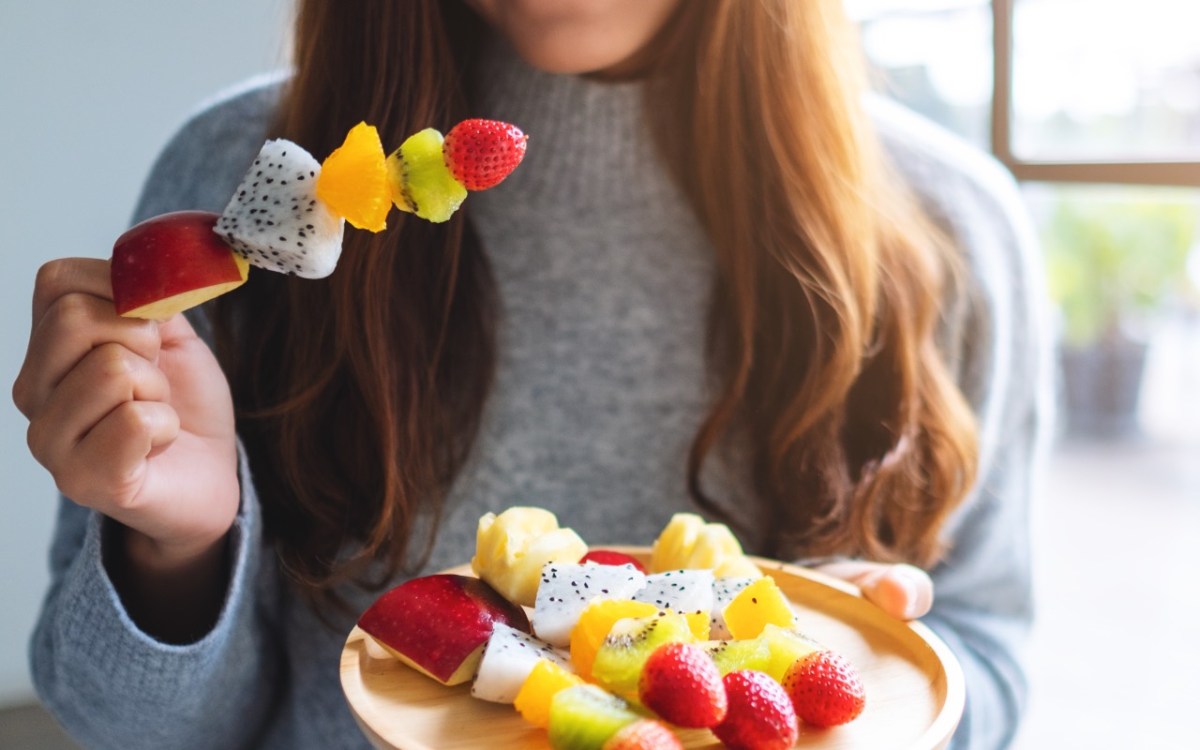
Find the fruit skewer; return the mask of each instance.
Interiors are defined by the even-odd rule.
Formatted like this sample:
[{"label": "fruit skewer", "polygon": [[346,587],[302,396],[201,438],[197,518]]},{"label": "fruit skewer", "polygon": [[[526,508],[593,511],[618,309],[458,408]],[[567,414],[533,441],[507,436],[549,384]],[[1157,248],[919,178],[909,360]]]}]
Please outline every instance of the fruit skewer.
[{"label": "fruit skewer", "polygon": [[502,182],[523,159],[528,138],[514,125],[492,120],[471,119],[458,123],[444,136],[431,127],[410,136],[390,156],[385,154],[377,129],[362,122],[352,128],[340,146],[321,163],[297,143],[284,139],[266,141],[221,215],[191,210],[149,218],[121,235],[114,245],[111,268],[114,303],[119,315],[160,321],[233,290],[246,281],[251,267],[314,279],[330,276],[340,256],[345,223],[372,232],[384,231],[388,212],[393,207],[433,222],[446,222],[461,205],[469,191],[485,190]]}]

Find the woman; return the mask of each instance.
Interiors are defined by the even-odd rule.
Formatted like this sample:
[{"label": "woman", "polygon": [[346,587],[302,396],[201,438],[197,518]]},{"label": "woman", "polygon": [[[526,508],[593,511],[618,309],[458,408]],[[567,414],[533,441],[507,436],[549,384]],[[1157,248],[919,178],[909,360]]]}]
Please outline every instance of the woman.
[{"label": "woman", "polygon": [[297,17],[294,75],[229,97],[192,120],[165,150],[147,184],[136,218],[181,208],[220,210],[265,137],[282,134],[323,156],[357,120],[376,123],[389,147],[419,129],[481,115],[515,122],[532,135],[527,162],[501,187],[472,197],[456,219],[441,227],[393,214],[386,235],[349,234],[339,270],[323,283],[260,274],[205,314],[157,325],[115,318],[103,261],[64,260],[42,269],[34,296],[34,334],[13,398],[31,421],[29,445],[66,495],[51,556],[55,580],[33,640],[33,668],[40,693],[68,729],[88,745],[120,747],[364,747],[337,688],[337,651],[354,618],[383,584],[466,560],[479,514],[515,503],[546,506],[593,543],[648,543],[674,511],[697,508],[731,523],[753,552],[828,563],[899,617],[922,615],[929,606],[930,580],[905,562],[931,570],[938,594],[928,621],[958,653],[968,677],[968,709],[956,742],[974,748],[1003,746],[1013,733],[1025,691],[1016,650],[1030,619],[1025,505],[1040,423],[1041,368],[1027,245],[1010,184],[977,157],[878,102],[863,114],[861,65],[838,2],[631,0],[303,3]]}]

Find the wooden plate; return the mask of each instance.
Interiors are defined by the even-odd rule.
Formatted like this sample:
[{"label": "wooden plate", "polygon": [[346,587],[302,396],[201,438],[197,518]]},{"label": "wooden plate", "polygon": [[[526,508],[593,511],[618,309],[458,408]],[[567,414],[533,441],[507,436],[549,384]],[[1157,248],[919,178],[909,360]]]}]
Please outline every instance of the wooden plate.
[{"label": "wooden plate", "polygon": [[[851,724],[830,730],[802,729],[796,747],[829,749],[866,748],[932,750],[946,746],[962,714],[965,693],[961,669],[946,645],[922,624],[898,622],[862,598],[854,587],[811,571],[775,561],[754,558],[765,574],[772,576],[796,606],[803,631],[848,657],[862,673],[868,702],[862,715]],[[446,688],[394,660],[371,659],[365,652],[364,633],[356,627],[348,636],[341,658],[341,683],[351,709],[364,733],[376,747],[388,750],[522,749],[549,750],[545,732],[527,725],[511,706],[487,703],[470,697],[468,684]],[[706,730],[685,730],[679,733],[686,748],[718,748],[722,745]],[[623,550],[643,559],[649,556],[645,548]],[[471,574],[466,565],[447,572]]]}]

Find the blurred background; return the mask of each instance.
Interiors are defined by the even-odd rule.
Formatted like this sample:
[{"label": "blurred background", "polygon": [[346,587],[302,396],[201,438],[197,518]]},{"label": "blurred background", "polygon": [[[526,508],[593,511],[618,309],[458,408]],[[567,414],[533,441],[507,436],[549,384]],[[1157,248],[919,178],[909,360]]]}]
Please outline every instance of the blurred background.
[{"label": "blurred background", "polygon": [[1016,175],[1039,234],[1058,338],[1059,431],[1035,512],[1038,620],[1030,653],[1032,700],[1018,748],[1188,748],[1197,746],[1188,710],[1200,692],[1200,603],[1196,595],[1200,566],[1192,550],[1200,535],[1200,148],[1200,2],[1175,0],[848,0],[882,90],[1003,161]]},{"label": "blurred background", "polygon": [[[1017,175],[1040,236],[1058,338],[1060,425],[1036,510],[1039,622],[1031,649],[1033,702],[1018,747],[1194,748],[1188,712],[1200,691],[1200,566],[1191,550],[1200,536],[1200,157],[1200,2],[1170,0],[844,0],[859,25],[880,89],[1000,159]],[[0,279],[0,379],[13,382],[28,338],[29,296],[37,266],[54,256],[104,256],[125,223],[152,158],[187,115],[207,97],[250,76],[276,69],[283,60],[288,0],[212,0],[202,3],[108,0],[104,3],[35,3],[0,0],[0,143],[0,204],[7,227],[6,272]],[[7,398],[0,400],[0,445],[6,485],[0,541],[0,748],[70,748],[33,704],[24,649],[47,581],[46,548],[53,521],[54,485],[26,452],[23,420]]]}]

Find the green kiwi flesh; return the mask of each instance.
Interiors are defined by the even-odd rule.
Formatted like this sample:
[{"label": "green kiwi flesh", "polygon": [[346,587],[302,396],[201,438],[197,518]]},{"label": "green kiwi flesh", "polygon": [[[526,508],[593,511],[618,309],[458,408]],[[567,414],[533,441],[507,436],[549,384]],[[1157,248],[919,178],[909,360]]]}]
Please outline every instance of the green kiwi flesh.
[{"label": "green kiwi flesh", "polygon": [[601,686],[618,695],[636,701],[638,690],[638,683],[644,663],[657,647],[670,642],[692,642],[694,638],[684,616],[673,612],[661,612],[655,615],[639,618],[627,618],[617,621],[598,650],[593,663],[592,673],[594,678]]},{"label": "green kiwi flesh", "polygon": [[782,682],[787,670],[798,660],[816,651],[826,650],[825,648],[811,638],[796,630],[767,624],[758,638],[768,645],[770,653],[769,663],[761,669],[777,681]]},{"label": "green kiwi flesh", "polygon": [[559,691],[551,700],[549,717],[548,736],[551,747],[557,750],[600,750],[611,736],[623,727],[642,717],[630,710],[626,702],[594,685],[578,685]]},{"label": "green kiwi flesh", "polygon": [[753,639],[720,641],[707,641],[700,644],[713,659],[722,677],[733,671],[746,670],[766,671],[771,659],[771,652],[767,641],[760,636]]}]

